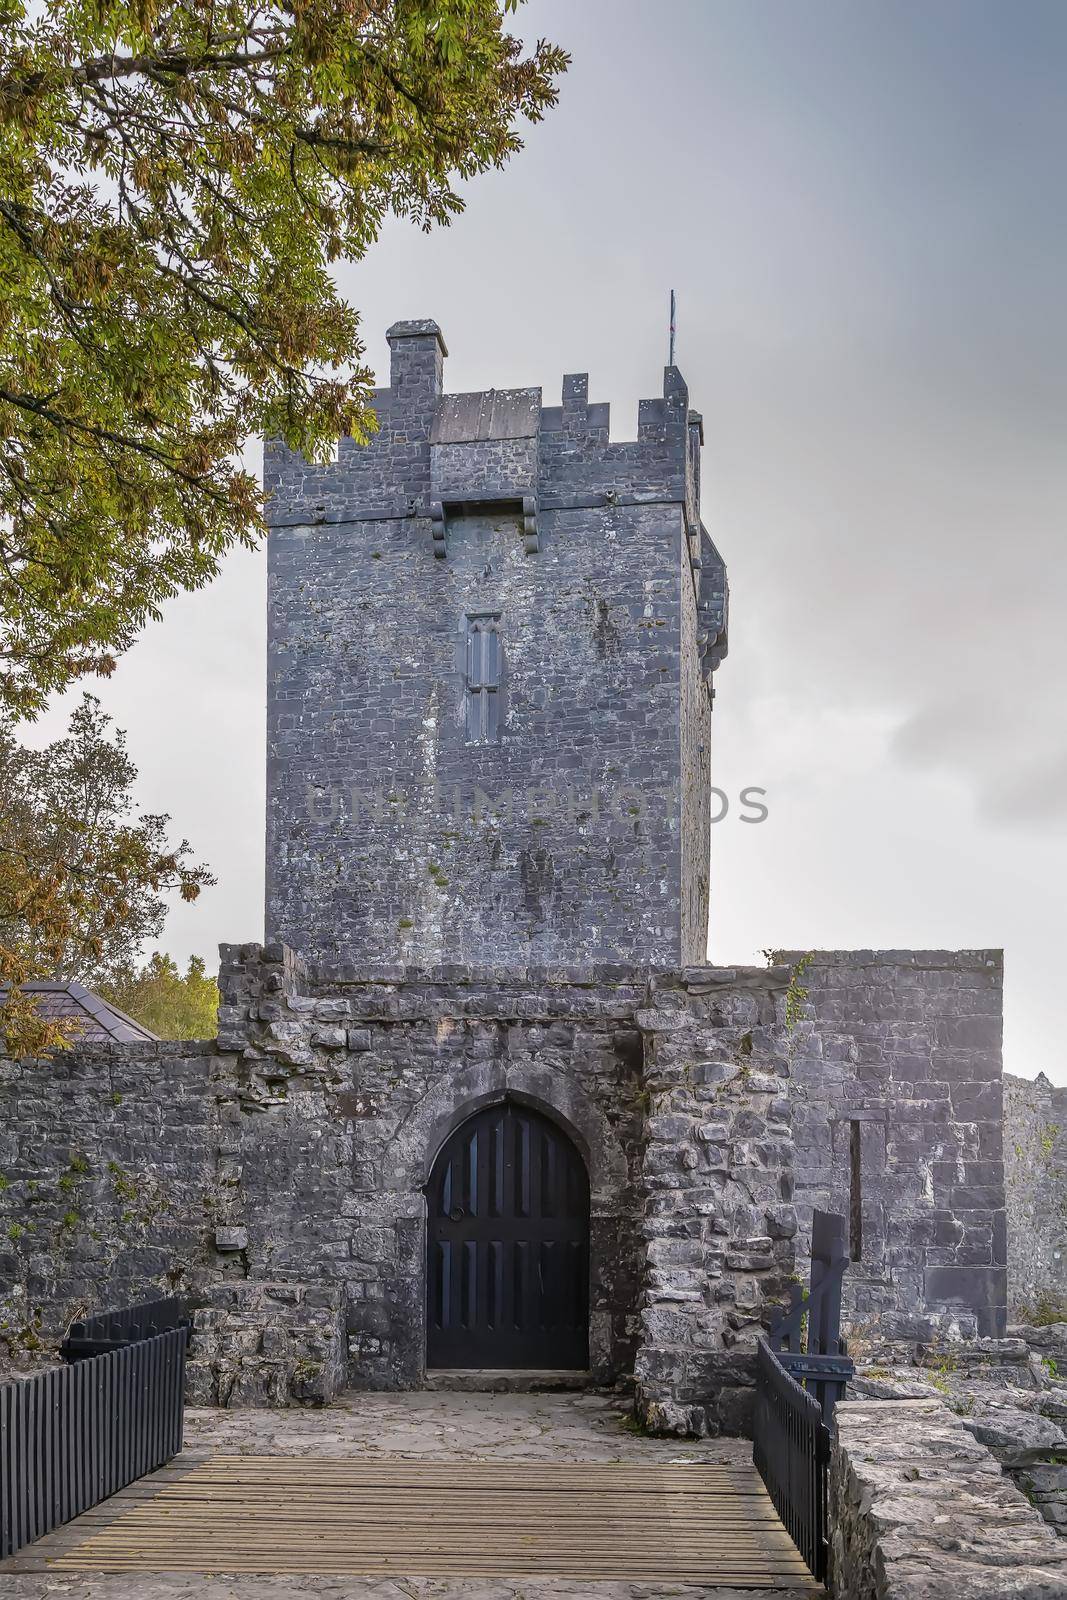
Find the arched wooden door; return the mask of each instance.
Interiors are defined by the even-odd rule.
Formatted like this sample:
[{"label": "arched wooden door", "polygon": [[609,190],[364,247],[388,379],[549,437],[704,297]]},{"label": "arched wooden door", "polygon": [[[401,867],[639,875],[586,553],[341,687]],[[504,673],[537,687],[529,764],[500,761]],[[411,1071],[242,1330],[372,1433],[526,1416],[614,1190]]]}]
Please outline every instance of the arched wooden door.
[{"label": "arched wooden door", "polygon": [[583,1369],[588,1365],[589,1183],[583,1160],[570,1139],[550,1119],[524,1106],[508,1102],[476,1113],[451,1135],[436,1159],[428,1187],[427,1365],[432,1368],[500,1368]]}]

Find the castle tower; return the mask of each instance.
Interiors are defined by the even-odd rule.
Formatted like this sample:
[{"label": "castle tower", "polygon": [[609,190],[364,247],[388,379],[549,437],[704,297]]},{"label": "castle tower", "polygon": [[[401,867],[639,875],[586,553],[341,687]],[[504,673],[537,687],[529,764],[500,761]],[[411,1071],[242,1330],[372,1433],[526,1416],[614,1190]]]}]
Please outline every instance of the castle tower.
[{"label": "castle tower", "polygon": [[265,452],[269,537],[267,933],[315,959],[359,964],[581,967],[609,961],[671,968],[705,960],[709,878],[711,674],[725,653],[727,594],[724,564],[699,520],[700,422],[678,369],[666,368],[663,398],[641,401],[637,441],[609,443],[609,407],[588,403],[586,375],[565,376],[561,407],[544,407],[538,388],[451,395],[443,393],[444,339],[435,321],[398,322],[389,331],[391,383],[374,394],[379,430],[366,446],[343,439],[336,462],[319,468],[274,443]]}]

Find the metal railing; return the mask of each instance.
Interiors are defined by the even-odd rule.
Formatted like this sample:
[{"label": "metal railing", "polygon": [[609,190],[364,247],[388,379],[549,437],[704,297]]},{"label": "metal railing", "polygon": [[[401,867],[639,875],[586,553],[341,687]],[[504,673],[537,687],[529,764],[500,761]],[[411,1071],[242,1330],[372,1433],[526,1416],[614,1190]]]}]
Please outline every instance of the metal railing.
[{"label": "metal railing", "polygon": [[178,1297],[166,1297],[122,1310],[102,1313],[82,1321],[72,1323],[60,1350],[62,1358],[69,1362],[104,1353],[182,1326],[191,1326],[183,1303]]},{"label": "metal railing", "polygon": [[821,1580],[827,1575],[827,1487],[831,1432],[823,1420],[820,1402],[794,1379],[763,1340],[757,1348],[757,1388],[754,1435],[754,1462],[785,1526],[812,1573]]},{"label": "metal railing", "polygon": [[81,1351],[71,1364],[0,1385],[0,1560],[169,1461],[182,1447],[183,1401],[188,1323],[178,1314],[171,1329],[117,1346],[117,1324],[105,1335],[111,1346],[102,1355]]},{"label": "metal railing", "polygon": [[[795,1287],[789,1308],[758,1344],[753,1460],[789,1533],[816,1578],[825,1579],[828,1566],[827,1498],[832,1412],[854,1370],[840,1332],[841,1288],[848,1261],[844,1218],[817,1210],[813,1216],[811,1278],[807,1294]],[[806,1327],[806,1350],[800,1349]]]}]

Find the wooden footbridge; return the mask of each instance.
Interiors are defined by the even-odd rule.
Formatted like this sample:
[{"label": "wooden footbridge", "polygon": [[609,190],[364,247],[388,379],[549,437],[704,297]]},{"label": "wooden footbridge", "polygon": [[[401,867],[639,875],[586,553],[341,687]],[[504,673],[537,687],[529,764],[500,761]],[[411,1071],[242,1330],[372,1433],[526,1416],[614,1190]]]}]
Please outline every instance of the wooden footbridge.
[{"label": "wooden footbridge", "polygon": [[[839,1346],[840,1277],[846,1262],[841,1219],[815,1213],[812,1282],[757,1350],[755,1465],[733,1451],[719,1460],[659,1456],[657,1460],[603,1459],[600,1437],[595,1459],[484,1457],[459,1453],[377,1456],[370,1438],[357,1454],[329,1455],[325,1436],[306,1454],[182,1450],[186,1322],[179,1301],[167,1300],[93,1319],[68,1340],[70,1364],[0,1388],[0,1557],[0,1574],[127,1574],[138,1594],[151,1574],[291,1576],[302,1590],[304,1577],[556,1580],[584,1595],[595,1584],[682,1583],[709,1592],[766,1591],[821,1595],[828,1550],[826,1494],[830,1410],[852,1367]],[[799,1349],[801,1322],[807,1317],[807,1350]]]},{"label": "wooden footbridge", "polygon": [[0,1567],[6,1573],[362,1575],[484,1579],[524,1576],[583,1582],[685,1582],[702,1586],[822,1594],[781,1522],[756,1471],[740,1465],[377,1459],[212,1454],[176,1460],[32,1544]]}]

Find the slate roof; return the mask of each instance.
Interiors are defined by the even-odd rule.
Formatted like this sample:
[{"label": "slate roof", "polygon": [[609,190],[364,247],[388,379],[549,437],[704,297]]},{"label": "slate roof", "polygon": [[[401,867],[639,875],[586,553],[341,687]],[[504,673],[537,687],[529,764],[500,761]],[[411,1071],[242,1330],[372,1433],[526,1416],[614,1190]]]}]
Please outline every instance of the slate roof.
[{"label": "slate roof", "polygon": [[[76,981],[30,981],[19,986],[21,994],[39,996],[38,1014],[46,1018],[72,1017],[80,1023],[77,1042],[154,1042],[158,1037],[134,1019]],[[6,990],[0,989],[0,1007],[6,998]]]}]

